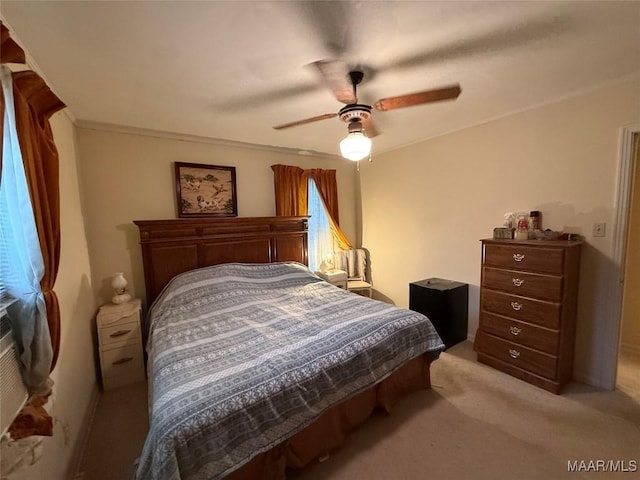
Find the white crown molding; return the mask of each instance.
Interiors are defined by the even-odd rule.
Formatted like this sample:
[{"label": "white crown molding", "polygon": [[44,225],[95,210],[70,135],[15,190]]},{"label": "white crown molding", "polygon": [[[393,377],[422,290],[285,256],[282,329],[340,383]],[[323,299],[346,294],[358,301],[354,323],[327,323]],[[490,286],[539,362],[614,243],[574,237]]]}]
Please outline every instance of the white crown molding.
[{"label": "white crown molding", "polygon": [[164,131],[97,122],[86,121],[77,119],[74,123],[77,128],[126,134],[184,141],[195,143],[203,143],[221,146],[249,149],[314,157],[333,159],[340,159],[340,156],[315,151],[303,150],[294,148],[280,147],[242,142],[211,137],[176,133]]},{"label": "white crown molding", "polygon": [[455,129],[446,131],[434,136],[428,137],[398,146],[391,150],[380,152],[378,154],[386,153],[445,136],[454,133],[490,123],[506,118],[550,105],[560,103],[578,97],[617,86],[629,82],[636,80],[640,80],[640,72],[633,72],[633,73],[590,87],[577,90],[565,95],[517,109],[498,115],[484,119],[478,122],[468,124]]}]

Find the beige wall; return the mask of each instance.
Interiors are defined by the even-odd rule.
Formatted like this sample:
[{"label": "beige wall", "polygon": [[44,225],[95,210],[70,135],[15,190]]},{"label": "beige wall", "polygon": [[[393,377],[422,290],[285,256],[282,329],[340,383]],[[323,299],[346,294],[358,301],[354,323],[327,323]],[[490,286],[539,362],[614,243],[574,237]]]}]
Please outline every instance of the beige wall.
[{"label": "beige wall", "polygon": [[[602,359],[616,353],[602,350],[616,344],[617,319],[612,317],[612,289],[617,279],[613,259],[612,217],[617,180],[618,146],[621,127],[638,121],[640,112],[640,82],[636,80],[534,109],[378,156],[371,164],[363,163],[360,174],[362,197],[363,245],[371,250],[373,281],[378,293],[401,306],[408,305],[408,282],[431,277],[441,277],[470,283],[469,334],[474,334],[478,324],[480,265],[480,238],[491,237],[493,228],[502,224],[503,212],[541,210],[543,227],[561,231],[565,226],[577,227],[586,237],[581,271],[576,349],[576,377],[596,385],[603,385]],[[606,222],[608,235],[603,238],[592,238],[593,222]]]},{"label": "beige wall", "polygon": [[144,283],[138,231],[132,220],[177,218],[173,163],[177,161],[229,166],[236,167],[238,215],[242,217],[275,215],[272,164],[282,163],[307,168],[337,169],[340,223],[347,236],[355,242],[356,222],[355,165],[339,159],[322,158],[275,152],[271,150],[237,147],[196,140],[182,140],[126,133],[121,133],[80,128],[78,132],[79,150],[82,161],[82,185],[85,193],[84,205],[91,256],[94,288],[99,304],[108,301],[112,295],[109,279],[115,271],[123,271],[130,284],[132,296],[144,298]]},{"label": "beige wall", "polygon": [[[60,160],[61,255],[58,276],[54,287],[59,299],[61,314],[61,347],[57,366],[50,377],[55,381],[50,411],[54,419],[54,437],[43,437],[40,451],[42,456],[35,465],[26,469],[23,476],[15,477],[33,480],[68,479],[73,478],[86,432],[97,397],[94,323],[96,304],[91,287],[91,273],[79,183],[74,127],[65,113],[61,112],[52,117],[51,122]],[[39,437],[31,437],[30,441],[36,441]]]},{"label": "beige wall", "polygon": [[341,223],[348,237],[357,242],[360,235],[360,206],[362,200],[362,244],[371,250],[373,277],[377,294],[405,307],[408,303],[408,282],[436,275],[470,283],[470,334],[477,328],[480,238],[490,236],[493,227],[500,224],[504,211],[542,210],[544,228],[562,229],[565,225],[579,227],[588,239],[583,252],[576,360],[577,376],[597,384],[600,380],[599,360],[604,354],[601,340],[611,322],[610,286],[617,276],[612,262],[613,238],[591,238],[591,223],[605,221],[611,227],[616,178],[619,127],[638,121],[640,83],[631,82],[543,107],[376,157],[373,163],[361,164],[360,185],[355,185],[355,165],[341,160],[309,157],[207,143],[75,128],[64,114],[55,114],[52,123],[60,155],[62,251],[56,287],[62,310],[62,344],[60,359],[52,377],[56,383],[54,399],[55,436],[44,440],[43,459],[29,470],[28,479],[69,478],[96,393],[94,318],[97,306],[110,298],[109,276],[120,269],[130,278],[132,294],[143,297],[143,282],[137,232],[132,219],[175,218],[173,161],[232,165],[237,167],[239,216],[274,215],[271,163],[338,169]]}]

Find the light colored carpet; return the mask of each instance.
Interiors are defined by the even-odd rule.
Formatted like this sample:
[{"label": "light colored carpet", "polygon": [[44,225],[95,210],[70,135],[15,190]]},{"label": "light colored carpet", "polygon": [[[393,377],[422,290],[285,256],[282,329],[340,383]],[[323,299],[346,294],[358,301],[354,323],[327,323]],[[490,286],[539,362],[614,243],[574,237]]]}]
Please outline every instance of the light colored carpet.
[{"label": "light colored carpet", "polygon": [[120,388],[103,393],[98,404],[80,468],[74,480],[132,480],[134,476],[134,463],[139,456],[149,427],[147,404],[147,384],[144,382]]},{"label": "light colored carpet", "polygon": [[633,351],[621,349],[618,362],[617,383],[617,388],[630,396],[640,403],[640,353]]},{"label": "light colored carpet", "polygon": [[[510,478],[524,480],[578,478],[637,478],[638,473],[568,472],[568,462],[605,460],[629,462],[634,459],[640,465],[640,404],[624,393],[602,391],[576,383],[569,386],[561,397],[551,394],[476,362],[471,343],[464,342],[445,352],[432,366],[432,390],[414,393],[402,401],[391,415],[378,413],[349,437],[346,444],[332,453],[328,460],[310,465],[288,476],[293,480],[390,480],[455,479],[476,480]],[[85,480],[131,480],[133,469],[130,462],[139,454],[146,428],[146,394],[140,386],[104,394],[99,405],[93,430],[82,466]]]}]

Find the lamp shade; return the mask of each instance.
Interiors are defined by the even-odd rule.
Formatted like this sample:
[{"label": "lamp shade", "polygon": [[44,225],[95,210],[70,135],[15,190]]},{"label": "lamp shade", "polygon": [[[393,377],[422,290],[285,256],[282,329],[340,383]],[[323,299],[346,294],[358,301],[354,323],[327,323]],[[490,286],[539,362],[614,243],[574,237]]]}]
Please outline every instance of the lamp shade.
[{"label": "lamp shade", "polygon": [[118,272],[113,275],[111,285],[115,294],[112,298],[112,303],[117,304],[125,303],[131,300],[131,295],[127,291],[126,286],[127,288],[128,283],[122,272]]},{"label": "lamp shade", "polygon": [[115,290],[116,294],[120,294],[125,293],[128,283],[123,274],[123,272],[118,272],[113,275],[111,286]]},{"label": "lamp shade", "polygon": [[361,132],[350,132],[340,143],[340,148],[342,156],[347,159],[354,161],[358,161],[367,157],[371,151],[371,140]]}]

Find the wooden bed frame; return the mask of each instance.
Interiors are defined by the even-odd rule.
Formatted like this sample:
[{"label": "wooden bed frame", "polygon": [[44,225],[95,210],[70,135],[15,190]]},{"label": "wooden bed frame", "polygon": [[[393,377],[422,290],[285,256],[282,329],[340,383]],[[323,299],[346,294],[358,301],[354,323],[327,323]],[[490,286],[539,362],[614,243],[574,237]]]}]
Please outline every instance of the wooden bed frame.
[{"label": "wooden bed frame", "polygon": [[[192,269],[229,262],[268,263],[278,261],[295,261],[308,265],[307,217],[234,217],[220,218],[134,221],[139,228],[148,306],[152,303],[168,282],[176,275]],[[347,433],[363,423],[377,406],[389,412],[400,398],[414,391],[430,388],[430,363],[437,356],[425,354],[410,361],[380,383],[326,411],[313,423],[273,449],[260,454],[225,478],[229,480],[285,480],[287,468],[300,468],[343,443]]]}]

